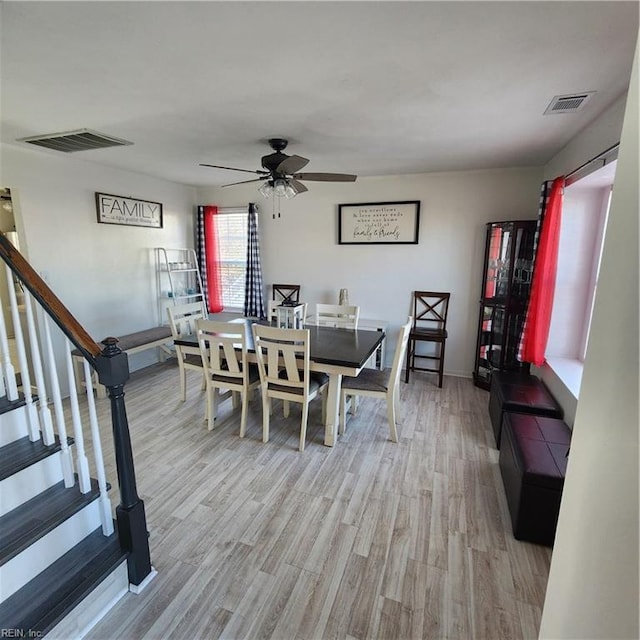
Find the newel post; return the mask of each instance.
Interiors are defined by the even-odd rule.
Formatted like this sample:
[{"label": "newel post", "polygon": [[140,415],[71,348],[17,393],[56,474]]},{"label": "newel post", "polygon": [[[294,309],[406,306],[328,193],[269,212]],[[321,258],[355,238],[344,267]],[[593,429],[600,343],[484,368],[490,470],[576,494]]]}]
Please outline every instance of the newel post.
[{"label": "newel post", "polygon": [[128,561],[128,577],[131,585],[138,586],[152,573],[144,504],[137,494],[135,473],[130,435],[124,399],[124,386],[129,377],[129,371],[127,354],[121,351],[117,346],[117,338],[109,337],[102,341],[104,348],[96,360],[96,369],[100,383],[106,387],[111,404],[112,423],[118,480],[120,491],[120,503],[116,508],[117,525],[121,547],[129,552]]}]

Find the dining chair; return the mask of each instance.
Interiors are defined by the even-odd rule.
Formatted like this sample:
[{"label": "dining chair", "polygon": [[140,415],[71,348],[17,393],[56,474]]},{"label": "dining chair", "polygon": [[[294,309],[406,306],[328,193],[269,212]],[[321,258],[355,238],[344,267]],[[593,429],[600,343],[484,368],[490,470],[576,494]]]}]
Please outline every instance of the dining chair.
[{"label": "dining chair", "polygon": [[351,329],[357,329],[360,310],[359,306],[347,305],[323,304],[319,303],[315,305],[315,314],[312,318],[312,323],[318,326],[324,326]]},{"label": "dining chair", "polygon": [[[409,381],[410,370],[417,370],[438,373],[438,386],[442,388],[446,340],[448,335],[446,327],[450,296],[449,292],[414,291],[412,301],[413,325],[409,337],[406,361],[405,382]],[[416,354],[418,342],[429,342],[437,344],[433,354]],[[416,358],[420,359],[435,360],[437,364],[437,369],[416,366],[415,362]]]},{"label": "dining chair", "polygon": [[240,438],[245,436],[248,402],[252,390],[260,385],[258,367],[247,362],[246,324],[242,323],[216,321],[201,319],[196,322],[198,343],[206,380],[206,418],[209,430],[213,429],[219,403],[225,396],[221,394],[221,389],[232,393],[233,409],[237,408],[239,396],[242,407],[240,429]]},{"label": "dining chair", "polygon": [[362,396],[385,399],[387,404],[387,414],[391,438],[392,442],[398,442],[397,427],[397,414],[399,406],[399,386],[401,369],[405,354],[413,319],[409,317],[408,322],[401,327],[398,336],[392,367],[383,370],[373,369],[363,369],[357,377],[343,377],[340,401],[340,416],[339,431],[342,435],[346,429],[346,419],[348,400],[351,396],[351,412],[353,416],[356,411],[357,397]]},{"label": "dining chair", "polygon": [[[174,341],[187,337],[196,337],[196,322],[205,318],[202,304],[198,302],[167,307],[169,323]],[[181,398],[184,403],[186,399],[186,370],[199,371],[202,375],[202,389],[206,389],[206,383],[199,346],[186,346],[176,344],[175,349],[179,367]]]},{"label": "dining chair", "polygon": [[304,452],[309,404],[328,383],[328,377],[313,375],[309,370],[310,363],[309,354],[309,329],[283,329],[253,324],[254,345],[261,383],[263,410],[263,442],[268,443],[271,411],[273,399],[282,399],[285,418],[289,416],[289,402],[296,402],[302,404],[302,411],[299,450]]},{"label": "dining chair", "polygon": [[292,303],[298,303],[301,289],[301,285],[295,284],[272,284],[272,299],[280,304],[284,301]]}]

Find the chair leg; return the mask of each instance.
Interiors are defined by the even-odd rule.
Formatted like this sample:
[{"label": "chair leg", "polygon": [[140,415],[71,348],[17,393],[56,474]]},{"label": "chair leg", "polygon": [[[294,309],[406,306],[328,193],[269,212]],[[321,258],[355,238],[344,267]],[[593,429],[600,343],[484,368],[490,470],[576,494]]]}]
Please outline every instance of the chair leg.
[{"label": "chair leg", "polygon": [[240,403],[241,397],[240,393],[236,391],[232,391],[232,407],[234,410],[237,409]]},{"label": "chair leg", "polygon": [[212,430],[215,425],[215,421],[217,417],[217,414],[219,402],[219,388],[211,388],[207,391],[208,399],[208,430]]},{"label": "chair leg", "polygon": [[241,418],[240,432],[240,436],[242,439],[245,435],[247,415],[248,406],[247,408],[248,400],[247,393],[246,391],[241,394],[241,403],[242,407]]},{"label": "chair leg", "polygon": [[439,388],[442,388],[443,382],[444,356],[445,358],[445,340],[441,344],[440,354],[439,367]]},{"label": "chair leg", "polygon": [[343,389],[340,395],[339,418],[339,434],[342,435],[346,432],[346,423],[347,401],[347,395]]},{"label": "chair leg", "polygon": [[395,393],[392,393],[387,396],[387,415],[389,424],[391,440],[396,443],[398,442],[397,430],[396,425],[396,412]]},{"label": "chair leg", "polygon": [[308,417],[309,403],[305,402],[302,407],[302,416],[300,436],[299,451],[303,453],[304,449],[306,436],[307,424]]},{"label": "chair leg", "polygon": [[266,392],[263,392],[263,443],[268,442],[269,438],[269,423],[271,408],[271,398],[267,396]]},{"label": "chair leg", "polygon": [[288,418],[290,414],[290,402],[287,400],[283,400],[283,414],[285,418]]},{"label": "chair leg", "polygon": [[205,407],[205,421],[207,425],[208,430],[211,430],[212,426],[211,416],[212,414],[211,399],[211,391],[208,387],[206,390]]},{"label": "chair leg", "polygon": [[180,359],[178,359],[179,369],[180,382],[181,398],[182,402],[186,402],[186,370],[183,361]]},{"label": "chair leg", "polygon": [[409,339],[408,348],[407,346],[406,364],[405,379],[405,383],[408,383],[409,381],[410,366],[411,356],[412,341],[413,340]]}]

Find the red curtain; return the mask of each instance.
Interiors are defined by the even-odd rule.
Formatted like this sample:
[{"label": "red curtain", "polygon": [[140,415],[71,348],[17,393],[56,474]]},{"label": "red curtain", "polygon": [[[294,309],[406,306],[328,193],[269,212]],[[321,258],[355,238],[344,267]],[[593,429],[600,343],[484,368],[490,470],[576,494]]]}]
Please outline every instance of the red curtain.
[{"label": "red curtain", "polygon": [[554,179],[541,227],[532,282],[530,298],[523,339],[522,360],[540,366],[544,363],[544,357],[549,333],[555,288],[561,220],[563,190],[564,186],[564,176]]},{"label": "red curtain", "polygon": [[209,305],[209,313],[215,313],[223,310],[222,297],[222,289],[220,272],[219,257],[218,236],[216,226],[216,219],[219,209],[215,206],[204,206],[204,232],[206,263],[206,275]]}]

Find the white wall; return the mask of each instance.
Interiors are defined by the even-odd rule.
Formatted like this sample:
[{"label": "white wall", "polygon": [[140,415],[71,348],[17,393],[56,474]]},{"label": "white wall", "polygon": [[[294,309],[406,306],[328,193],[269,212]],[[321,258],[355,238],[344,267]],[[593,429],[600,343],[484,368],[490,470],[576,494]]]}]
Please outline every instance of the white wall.
[{"label": "white wall", "polygon": [[[445,373],[470,377],[473,369],[486,223],[491,221],[536,218],[541,174],[540,167],[484,171],[423,174],[391,177],[359,178],[354,184],[308,182],[309,191],[281,204],[281,218],[272,219],[272,203],[257,193],[255,185],[216,189],[200,189],[198,195],[201,203],[231,206],[253,201],[260,207],[261,242],[265,295],[270,296],[272,282],[294,282],[302,284],[302,299],[306,302],[337,302],[340,288],[348,288],[350,303],[361,306],[361,317],[389,320],[391,336],[386,361],[391,363],[396,331],[410,312],[410,299],[412,290],[451,291]],[[337,240],[338,203],[421,200],[419,240],[418,245],[338,245]]]},{"label": "white wall", "polygon": [[[639,320],[638,234],[639,116],[638,84],[639,58],[637,49],[622,132],[621,143],[590,338],[577,410],[556,538],[541,624],[540,637],[553,639],[568,638],[630,639],[639,637],[638,609],[639,605],[638,572],[639,565],[638,492],[639,476],[638,472]],[[582,162],[597,154],[590,148]]]},{"label": "white wall", "polygon": [[[193,246],[193,207],[196,192],[193,188],[84,161],[78,157],[2,144],[2,185],[11,186],[22,250],[35,269],[43,275],[55,293],[93,337],[98,341],[109,335],[120,335],[158,325],[158,319],[153,248],[159,246]],[[96,221],[95,191],[135,197],[163,203],[164,229],[101,224]],[[158,359],[151,350],[130,357],[130,368],[134,370]]]}]

